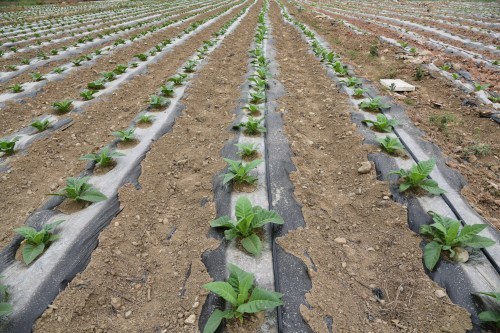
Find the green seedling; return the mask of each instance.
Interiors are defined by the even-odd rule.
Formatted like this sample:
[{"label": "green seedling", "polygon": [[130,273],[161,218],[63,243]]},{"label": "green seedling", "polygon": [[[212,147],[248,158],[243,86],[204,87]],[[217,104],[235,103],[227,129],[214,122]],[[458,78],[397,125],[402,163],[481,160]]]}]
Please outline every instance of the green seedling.
[{"label": "green seedling", "polygon": [[425,74],[425,71],[421,68],[423,67],[418,66],[416,69],[415,74],[415,80],[417,81],[421,81],[423,78]]},{"label": "green seedling", "polygon": [[150,96],[150,106],[154,108],[160,108],[162,107],[170,104],[170,100],[169,99],[162,96],[161,96],[154,95]]},{"label": "green seedling", "polygon": [[261,114],[261,110],[259,106],[255,104],[247,104],[241,109],[244,109],[248,111],[251,115],[259,115]]},{"label": "green seedling", "polygon": [[39,232],[34,227],[22,227],[14,229],[16,233],[24,237],[22,252],[23,262],[27,265],[31,264],[34,260],[38,258],[50,244],[61,237],[60,235],[54,234],[54,230],[64,221],[60,220],[49,224],[45,224]]},{"label": "green seedling", "polygon": [[42,132],[44,131],[51,126],[51,122],[47,119],[43,120],[37,120],[31,123],[30,126],[34,127],[36,129],[40,132]]},{"label": "green seedling", "polygon": [[332,64],[331,65],[333,69],[339,77],[340,76],[347,75],[348,73],[346,66],[345,66],[339,61],[337,61]]},{"label": "green seedling", "polygon": [[381,114],[377,114],[376,118],[378,119],[376,120],[368,120],[368,119],[361,121],[366,124],[371,124],[374,129],[381,132],[391,132],[393,128],[397,123],[397,121],[393,119],[388,119],[385,115]]},{"label": "green seedling", "polygon": [[53,55],[56,55],[60,52],[56,49],[52,49],[51,51],[50,49],[50,53]]},{"label": "green seedling", "polygon": [[432,194],[437,195],[443,194],[447,192],[438,186],[437,182],[431,179],[428,179],[428,177],[432,171],[435,165],[435,159],[431,159],[427,161],[423,161],[419,162],[411,167],[410,170],[405,170],[403,169],[391,171],[389,174],[396,174],[400,176],[400,180],[399,191],[404,192],[410,189],[418,189],[420,188]]},{"label": "green seedling", "polygon": [[249,80],[258,90],[262,90],[266,88],[267,82],[267,81],[262,79],[258,77],[253,77],[249,78]]},{"label": "green seedling", "polygon": [[81,66],[81,64],[85,59],[86,58],[80,57],[71,61],[72,62],[74,66],[79,67],[77,66]]},{"label": "green seedling", "polygon": [[100,90],[105,88],[104,81],[101,79],[100,79],[88,83],[87,86],[89,89],[96,90]]},{"label": "green seedling", "polygon": [[283,219],[275,212],[262,209],[260,206],[253,206],[248,198],[244,197],[240,197],[236,203],[236,221],[231,219],[229,216],[224,216],[210,222],[211,227],[216,228],[228,228],[224,231],[225,239],[230,241],[238,238],[241,244],[246,251],[251,254],[257,256],[261,255],[262,245],[261,240],[255,232],[262,229],[268,223],[280,224],[284,223]]},{"label": "green seedling", "polygon": [[354,87],[358,86],[362,84],[361,80],[355,77],[349,77],[347,81],[344,81],[347,87]]},{"label": "green seedling", "polygon": [[266,80],[269,74],[267,68],[259,67],[261,68],[256,69],[255,74],[254,72],[254,77],[257,77],[263,80]]},{"label": "green seedling", "polygon": [[138,63],[136,62],[134,62],[130,64],[130,67],[133,68],[137,68],[138,67]]},{"label": "green seedling", "polygon": [[227,282],[219,281],[209,283],[202,286],[206,289],[218,295],[231,304],[230,309],[223,311],[216,309],[210,316],[203,330],[203,333],[214,333],[220,325],[223,319],[231,319],[235,318],[242,322],[248,315],[275,308],[284,304],[281,300],[282,294],[275,292],[262,289],[254,286],[254,275],[244,271],[230,263],[228,267],[230,274]]},{"label": "green seedling", "polygon": [[439,67],[441,70],[448,71],[451,69],[451,66],[447,64],[443,64],[445,65]]},{"label": "green seedling", "polygon": [[[8,288],[6,285],[0,284],[0,317],[6,316],[10,314],[12,311],[12,306],[9,302],[8,304],[9,297]],[[0,279],[4,277],[0,275]]]},{"label": "green seedling", "polygon": [[390,105],[385,104],[381,102],[381,97],[372,98],[371,97],[369,101],[364,101],[359,104],[360,109],[376,112],[378,112],[384,109],[390,108]]},{"label": "green seedling", "polygon": [[79,202],[83,201],[90,202],[98,202],[108,199],[105,195],[96,189],[90,184],[87,182],[90,177],[75,178],[71,177],[66,180],[66,187],[56,193],[48,194],[54,196],[61,196]]},{"label": "green seedling", "polygon": [[129,128],[129,129],[112,132],[112,135],[118,138],[120,141],[125,142],[129,142],[135,140],[135,128]]},{"label": "green seedling", "polygon": [[490,95],[492,96],[488,96],[488,98],[491,102],[496,103],[500,103],[500,96],[496,96]]},{"label": "green seedling", "polygon": [[174,89],[173,84],[166,84],[168,85],[163,85],[160,87],[161,93],[167,97],[173,97],[174,95]]},{"label": "green seedling", "polygon": [[105,146],[99,153],[95,154],[87,154],[80,158],[82,160],[95,161],[97,166],[101,167],[105,167],[109,165],[114,162],[115,157],[125,156],[125,154],[116,151],[110,152],[109,148]]},{"label": "green seedling", "polygon": [[488,226],[485,224],[466,225],[460,229],[462,223],[449,217],[446,217],[433,212],[429,212],[433,219],[434,223],[429,225],[422,225],[420,228],[420,234],[430,237],[431,241],[424,246],[424,263],[427,268],[432,271],[435,267],[441,257],[443,251],[449,252],[449,257],[453,260],[460,262],[465,262],[469,259],[468,252],[465,247],[477,249],[488,247],[494,245],[495,241],[477,234]]},{"label": "green seedling", "polygon": [[68,99],[60,101],[58,101],[53,103],[53,108],[59,113],[65,113],[69,111],[71,109],[73,101]]},{"label": "green seedling", "polygon": [[66,68],[64,67],[58,67],[54,69],[53,72],[59,74],[60,74],[66,70]]},{"label": "green seedling", "polygon": [[365,90],[362,88],[355,88],[353,94],[354,97],[356,98],[360,98],[364,96]]},{"label": "green seedling", "polygon": [[196,62],[192,60],[189,60],[183,67],[184,71],[187,73],[191,73],[195,71],[196,67]]},{"label": "green seedling", "polygon": [[115,73],[118,75],[120,75],[124,73],[125,73],[125,72],[128,67],[128,66],[122,64],[118,64],[113,71]]},{"label": "green seedling", "polygon": [[250,97],[249,102],[253,104],[263,103],[265,101],[266,97],[264,90],[260,89],[252,92],[250,92]]},{"label": "green seedling", "polygon": [[[491,323],[495,325],[498,328],[500,328],[500,312],[492,310],[488,310],[486,311],[482,311],[479,315],[479,319],[483,322]],[[497,303],[500,303],[500,292],[480,292],[477,294],[480,294],[488,296],[495,299]]]},{"label": "green seedling", "polygon": [[80,96],[85,100],[90,100],[94,98],[93,95],[96,91],[87,89],[84,90],[80,92]]},{"label": "green seedling", "polygon": [[458,80],[460,78],[460,74],[456,73],[453,73],[451,74],[454,80]]},{"label": "green seedling", "polygon": [[41,53],[38,53],[37,57],[42,60],[47,60],[49,58],[48,55],[43,52],[39,52]]},{"label": "green seedling", "polygon": [[261,124],[264,119],[265,118],[256,119],[252,117],[248,117],[248,119],[246,122],[242,122],[238,125],[234,126],[235,129],[240,128],[244,128],[244,132],[249,135],[253,135],[266,132],[266,128],[261,125]]},{"label": "green seedling", "polygon": [[36,73],[31,73],[32,80],[35,82],[37,82],[45,79],[45,77],[39,72],[34,72]]},{"label": "green seedling", "polygon": [[171,82],[173,82],[173,84],[178,86],[182,85],[184,80],[187,76],[187,74],[177,74],[171,77],[166,81]]},{"label": "green seedling", "polygon": [[29,65],[30,63],[30,59],[25,58],[21,60],[21,63],[24,65]]},{"label": "green seedling", "polygon": [[141,54],[137,54],[133,56],[137,58],[141,61],[146,61],[148,57],[146,54],[142,53]]},{"label": "green seedling", "polygon": [[408,47],[408,43],[403,41],[399,41],[400,46],[403,48],[404,48]]},{"label": "green seedling", "polygon": [[411,47],[410,50],[409,50],[412,55],[416,55],[418,51],[415,47]]},{"label": "green seedling", "polygon": [[140,123],[152,123],[150,122],[154,121],[155,117],[151,115],[148,115],[145,114],[141,115],[138,121]]},{"label": "green seedling", "polygon": [[16,142],[20,139],[20,137],[16,137],[10,140],[0,140],[0,152],[4,153],[8,155],[13,154]]},{"label": "green seedling", "polygon": [[251,143],[242,143],[240,144],[235,144],[235,146],[239,148],[239,151],[236,153],[240,156],[244,158],[246,157],[247,158],[255,156],[257,152],[256,145],[257,144]]},{"label": "green seedling", "polygon": [[17,83],[9,87],[12,91],[14,93],[19,93],[23,91],[24,91],[24,89],[21,84],[17,84]]},{"label": "green seedling", "polygon": [[101,74],[106,81],[112,81],[116,78],[116,74],[112,71],[108,72],[102,72]]},{"label": "green seedling", "polygon": [[377,142],[379,142],[381,146],[387,153],[392,154],[396,152],[397,151],[404,150],[404,146],[403,146],[398,138],[389,136],[387,136],[383,138],[382,137],[378,137],[376,138]]},{"label": "green seedling", "polygon": [[231,181],[234,183],[242,184],[240,183],[253,184],[258,178],[249,174],[252,170],[256,168],[263,161],[259,159],[252,161],[248,163],[244,163],[241,161],[236,161],[229,159],[225,158],[224,161],[229,164],[228,173],[224,174],[223,185]]},{"label": "green seedling", "polygon": [[481,84],[483,85],[475,83],[474,82],[475,91],[480,91],[485,90],[491,85],[487,84]]}]

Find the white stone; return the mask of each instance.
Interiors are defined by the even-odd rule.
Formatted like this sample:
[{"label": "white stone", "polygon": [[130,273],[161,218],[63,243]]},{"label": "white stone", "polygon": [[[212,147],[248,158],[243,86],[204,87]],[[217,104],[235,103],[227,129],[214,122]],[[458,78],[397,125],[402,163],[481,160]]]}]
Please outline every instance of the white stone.
[{"label": "white stone", "polygon": [[400,79],[381,79],[380,82],[383,86],[389,89],[391,89],[391,85],[394,84],[394,88],[393,91],[398,92],[411,91],[415,91],[415,86],[412,85]]}]

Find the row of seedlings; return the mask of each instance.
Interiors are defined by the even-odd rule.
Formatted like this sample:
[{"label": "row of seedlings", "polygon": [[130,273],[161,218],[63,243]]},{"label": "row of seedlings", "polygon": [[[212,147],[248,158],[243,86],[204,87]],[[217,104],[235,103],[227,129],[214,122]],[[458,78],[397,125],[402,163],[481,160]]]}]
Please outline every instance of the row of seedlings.
[{"label": "row of seedlings", "polygon": [[[26,226],[13,230],[20,235],[0,254],[4,258],[9,258],[6,263],[0,264],[0,271],[4,275],[5,285],[0,285],[0,316],[4,316],[4,320],[0,323],[0,330],[7,332],[29,332],[34,321],[58,293],[65,280],[69,280],[79,271],[85,267],[86,259],[97,245],[97,235],[119,211],[118,192],[119,188],[128,181],[139,176],[138,167],[153,143],[170,130],[182,108],[179,102],[183,96],[189,80],[193,78],[196,70],[206,63],[205,58],[222,43],[226,36],[232,32],[246,15],[255,2],[240,11],[217,31],[212,38],[203,42],[203,46],[184,64],[177,74],[169,78],[156,95],[152,95],[150,106],[138,114],[129,128],[111,133],[117,138],[114,142],[95,153],[85,155],[80,159],[90,161],[86,171],[78,177],[67,178],[65,187],[58,192],[49,194],[56,197],[43,205],[27,222]],[[65,213],[64,205],[71,205],[67,202],[75,203],[80,210]],[[33,302],[33,297],[37,297],[37,302]]]},{"label": "row of seedlings", "polygon": [[[274,291],[271,224],[279,225],[285,222],[276,212],[269,210],[267,175],[265,142],[264,135],[266,131],[265,122],[266,92],[269,76],[268,61],[265,47],[268,31],[265,18],[270,4],[265,1],[259,14],[257,30],[254,38],[254,48],[250,51],[251,59],[250,67],[251,75],[248,80],[249,88],[243,92],[248,103],[241,110],[236,124],[233,128],[240,131],[230,143],[235,149],[231,149],[233,156],[238,155],[238,160],[223,158],[228,165],[227,172],[218,181],[227,186],[223,191],[231,191],[225,196],[228,202],[224,202],[225,207],[229,204],[229,214],[218,218],[210,222],[211,227],[216,228],[218,233],[223,231],[224,239],[228,241],[221,248],[225,262],[217,262],[218,268],[223,265],[227,268],[228,275],[218,277],[226,281],[214,281],[202,286],[213,293],[206,302],[204,311],[209,313],[208,318],[204,324],[200,321],[203,333],[215,333],[224,319],[231,332],[253,331],[277,332],[278,325],[275,308],[282,305],[281,294]],[[228,303],[222,309],[216,307],[215,294]],[[217,268],[208,267],[210,271]]]},{"label": "row of seedlings", "polygon": [[75,20],[71,23],[56,24],[47,26],[47,29],[36,29],[32,28],[31,31],[23,33],[20,32],[0,39],[0,43],[3,43],[2,46],[11,46],[28,41],[34,38],[43,39],[63,34],[66,35],[70,33],[73,37],[75,32],[81,32],[83,33],[95,31],[96,29],[101,27],[104,23],[108,25],[126,22],[132,18],[140,18],[147,17],[156,12],[160,12],[166,9],[171,8],[177,4],[175,2],[164,5],[160,7],[156,6],[144,6],[139,9],[124,11],[120,13],[118,12],[107,12],[101,13],[97,16],[91,19],[79,19]]},{"label": "row of seedlings", "polygon": [[[5,65],[6,71],[0,73],[0,82],[5,82],[20,75],[28,70],[32,70],[56,60],[61,60],[93,47],[103,45],[102,49],[98,49],[90,54],[91,58],[89,60],[89,55],[83,55],[76,58],[69,63],[55,68],[53,73],[58,74],[56,69],[77,67],[97,56],[102,56],[111,52],[118,48],[122,48],[138,40],[155,33],[163,31],[175,23],[186,20],[208,9],[213,9],[228,3],[230,1],[213,3],[207,1],[199,3],[193,10],[188,7],[181,10],[172,10],[163,14],[174,14],[169,17],[162,16],[155,18],[153,22],[148,24],[141,22],[131,21],[129,25],[114,29],[109,29],[100,34],[95,37],[82,37],[72,44],[55,49],[50,50],[49,53],[39,52],[36,57],[31,59],[25,58],[17,65]],[[149,28],[127,38],[117,38],[124,33],[135,30],[142,27]],[[10,86],[12,93],[18,93],[23,90],[15,89],[21,84]],[[180,16],[182,17],[174,20],[172,19]],[[108,41],[113,43],[105,45]]]},{"label": "row of seedlings", "polygon": [[[158,44],[147,53],[136,54],[133,59],[128,65],[120,64],[116,65],[111,71],[101,73],[102,78],[88,83],[86,89],[80,92],[81,101],[75,101],[68,99],[54,102],[53,107],[56,114],[42,116],[32,122],[29,127],[24,128],[9,136],[0,140],[0,169],[7,169],[8,157],[12,155],[17,151],[26,149],[33,141],[46,137],[51,132],[67,124],[73,120],[70,119],[57,117],[57,115],[63,115],[69,112],[82,112],[86,106],[93,102],[94,98],[100,96],[110,93],[116,89],[123,83],[146,71],[148,64],[162,58],[176,46],[182,43],[196,32],[202,30],[206,27],[219,20],[223,14],[233,11],[237,7],[230,7],[208,18],[193,23],[181,32],[174,39],[167,39]],[[141,62],[134,62],[136,58]]]},{"label": "row of seedlings", "polygon": [[[349,96],[352,103],[357,109],[353,114],[353,120],[359,124],[366,124],[371,130],[361,129],[369,143],[377,143],[385,154],[373,154],[371,157],[376,164],[379,173],[387,180],[394,174],[399,176],[398,183],[390,187],[394,199],[408,205],[410,227],[421,234],[427,241],[423,250],[423,262],[429,274],[447,288],[450,298],[473,314],[473,323],[478,324],[478,318],[484,321],[491,321],[490,309],[478,315],[474,296],[481,299],[487,307],[492,307],[494,311],[498,311],[498,304],[488,296],[495,295],[500,289],[500,279],[498,275],[498,260],[500,253],[498,232],[485,224],[460,195],[461,184],[456,184],[450,180],[461,176],[447,169],[438,152],[437,148],[417,137],[418,132],[399,106],[386,104],[373,88],[364,83],[353,75],[352,71],[340,62],[339,58],[309,27],[293,18],[288,14],[285,7],[280,3],[284,20],[301,30],[316,56],[327,67],[329,76],[336,81]],[[433,158],[425,151],[432,151]],[[435,169],[437,156],[439,167]],[[471,256],[475,259],[466,264]],[[400,169],[394,170],[394,165]]]}]

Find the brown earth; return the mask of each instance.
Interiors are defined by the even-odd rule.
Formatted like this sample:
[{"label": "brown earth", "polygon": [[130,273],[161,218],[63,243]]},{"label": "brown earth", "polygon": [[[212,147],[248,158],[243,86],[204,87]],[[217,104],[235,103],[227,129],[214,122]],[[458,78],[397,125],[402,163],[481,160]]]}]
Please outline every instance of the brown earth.
[{"label": "brown earth", "polygon": [[[0,201],[0,220],[4,222],[0,226],[0,246],[5,246],[11,239],[13,235],[12,228],[24,224],[26,217],[47,199],[46,194],[52,192],[65,183],[65,178],[77,176],[83,170],[87,162],[78,160],[83,155],[94,152],[112,141],[111,132],[126,128],[135,115],[146,108],[149,102],[149,96],[154,93],[166,80],[170,76],[176,73],[177,69],[202,45],[203,41],[209,39],[213,33],[238,13],[242,6],[240,6],[232,12],[224,15],[216,22],[190,38],[156,63],[149,65],[148,72],[135,78],[122,86],[110,95],[98,100],[87,107],[84,113],[76,115],[71,115],[74,119],[73,125],[63,131],[56,131],[49,137],[43,140],[36,141],[24,154],[15,155],[11,163],[11,169],[0,177],[0,197],[5,199]],[[163,39],[170,36],[164,34]]]},{"label": "brown earth", "polygon": [[[207,292],[201,286],[211,280],[201,259],[202,252],[217,247],[218,241],[206,238],[209,227],[208,222],[215,217],[215,205],[213,201],[212,182],[214,174],[224,168],[225,164],[219,156],[224,144],[234,135],[229,129],[236,109],[248,63],[248,52],[255,28],[261,2],[254,6],[238,28],[210,55],[208,64],[203,67],[192,82],[183,101],[186,107],[174,126],[173,130],[155,143],[143,162],[139,182],[142,188],[138,191],[132,186],[125,186],[120,192],[120,202],[124,209],[100,235],[99,244],[88,267],[72,281],[37,322],[35,332],[154,332],[196,332],[196,326],[184,323],[189,316],[196,315],[196,321]],[[171,238],[166,237],[175,230]]]},{"label": "brown earth", "polygon": [[[392,94],[379,84],[381,78],[399,78],[417,86],[416,92],[401,94],[394,94],[416,126],[424,132],[426,139],[435,143],[449,160],[449,166],[458,169],[466,179],[469,185],[462,192],[480,215],[499,229],[500,193],[498,186],[500,175],[498,160],[500,153],[500,145],[498,141],[498,124],[491,119],[479,117],[479,112],[485,109],[475,98],[473,94],[466,94],[442,77],[434,75],[426,75],[422,81],[416,81],[415,74],[418,65],[411,60],[404,61],[399,58],[399,49],[379,42],[376,36],[355,35],[343,25],[328,19],[320,19],[305,11],[299,12],[294,6],[286,6],[296,18],[309,25],[319,34],[329,42],[335,52],[341,55],[344,62],[354,66],[356,74],[371,81],[383,94]],[[431,116],[441,116],[450,113],[454,119],[445,130],[442,130],[431,121]],[[466,152],[479,144],[489,145],[489,149],[483,157],[478,154],[473,158],[465,157]],[[370,45],[377,45],[381,56],[377,57],[370,56]],[[479,107],[463,106],[462,101],[474,101]],[[442,108],[435,108],[434,101],[442,104]]]},{"label": "brown earth", "polygon": [[[424,273],[419,245],[421,238],[408,229],[405,208],[389,200],[388,184],[377,180],[374,170],[364,176],[357,173],[359,163],[366,161],[369,147],[362,145],[362,139],[350,122],[348,97],[338,92],[333,81],[327,77],[326,71],[309,51],[309,46],[301,37],[296,29],[284,23],[277,7],[273,2],[271,13],[273,29],[281,34],[276,40],[279,80],[284,84],[287,95],[278,101],[283,114],[286,134],[290,143],[293,155],[293,162],[297,169],[291,176],[295,189],[295,196],[301,204],[306,226],[279,239],[278,243],[287,251],[302,259],[309,268],[313,288],[305,297],[313,310],[302,307],[300,312],[316,332],[327,332],[324,316],[332,316],[334,332],[423,332],[464,332],[471,326],[468,312],[450,303],[449,298],[438,299],[434,292],[440,288]],[[382,300],[377,300],[372,291],[376,287],[383,292]],[[318,270],[314,271],[304,253],[308,254]]]}]

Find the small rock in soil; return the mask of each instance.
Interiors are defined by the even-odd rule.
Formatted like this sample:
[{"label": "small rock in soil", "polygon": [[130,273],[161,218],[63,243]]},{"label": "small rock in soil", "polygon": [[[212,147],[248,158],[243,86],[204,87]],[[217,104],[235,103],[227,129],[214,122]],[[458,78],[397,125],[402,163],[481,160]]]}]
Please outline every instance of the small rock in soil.
[{"label": "small rock in soil", "polygon": [[358,173],[361,174],[365,174],[369,173],[372,167],[371,163],[369,162],[363,162],[362,161],[361,166],[358,170]]},{"label": "small rock in soil", "polygon": [[347,242],[348,241],[344,238],[338,237],[339,238],[335,238],[334,241],[339,244],[346,244]]},{"label": "small rock in soil", "polygon": [[444,290],[439,289],[435,291],[435,293],[436,297],[440,298],[444,298],[446,296],[446,292],[442,291]]},{"label": "small rock in soil", "polygon": [[187,324],[191,324],[191,325],[195,323],[196,319],[196,318],[195,314],[191,314],[191,315],[183,322]]}]

